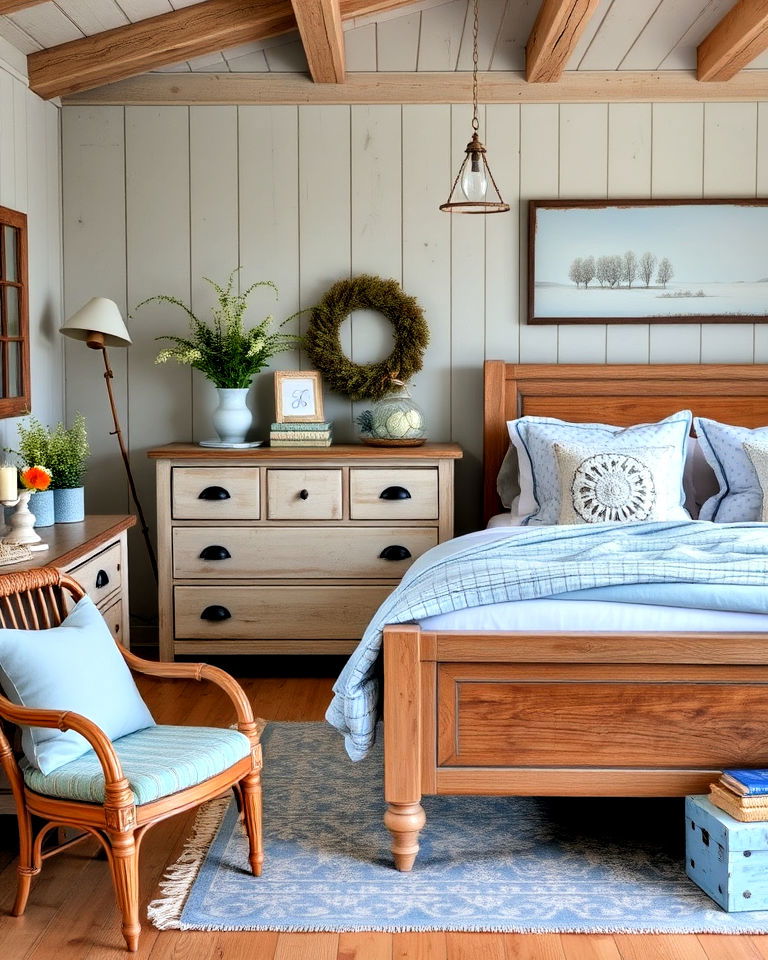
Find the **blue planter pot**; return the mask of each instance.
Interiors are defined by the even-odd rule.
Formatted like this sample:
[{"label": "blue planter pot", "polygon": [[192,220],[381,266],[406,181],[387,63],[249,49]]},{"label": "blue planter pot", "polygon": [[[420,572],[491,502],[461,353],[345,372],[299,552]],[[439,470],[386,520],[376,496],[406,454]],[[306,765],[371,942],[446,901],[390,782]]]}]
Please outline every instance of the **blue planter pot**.
[{"label": "blue planter pot", "polygon": [[35,527],[45,527],[53,525],[55,521],[54,506],[54,496],[52,490],[32,492],[29,502],[29,508],[35,517]]},{"label": "blue planter pot", "polygon": [[80,522],[84,520],[84,487],[57,489],[53,490],[55,522],[60,523]]}]

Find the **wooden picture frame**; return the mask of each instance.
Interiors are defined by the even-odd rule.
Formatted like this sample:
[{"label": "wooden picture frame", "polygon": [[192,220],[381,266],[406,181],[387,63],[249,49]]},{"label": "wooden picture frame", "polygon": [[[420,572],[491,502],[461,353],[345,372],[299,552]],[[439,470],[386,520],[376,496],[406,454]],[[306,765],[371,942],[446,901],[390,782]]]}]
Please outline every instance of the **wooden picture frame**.
[{"label": "wooden picture frame", "polygon": [[571,200],[529,200],[527,306],[528,324],[665,323],[761,323],[768,319],[768,199],[764,198]]},{"label": "wooden picture frame", "polygon": [[324,422],[322,382],[319,371],[312,370],[308,371],[274,371],[275,393],[275,422]]},{"label": "wooden picture frame", "polygon": [[28,252],[27,215],[0,205],[0,418],[16,417],[28,412],[31,407],[29,329]]}]

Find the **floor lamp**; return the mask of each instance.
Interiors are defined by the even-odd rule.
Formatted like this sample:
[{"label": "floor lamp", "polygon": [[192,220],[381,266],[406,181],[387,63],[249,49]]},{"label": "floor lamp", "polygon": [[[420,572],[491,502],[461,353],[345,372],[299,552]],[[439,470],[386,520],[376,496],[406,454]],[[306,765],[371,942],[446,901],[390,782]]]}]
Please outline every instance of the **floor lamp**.
[{"label": "floor lamp", "polygon": [[84,342],[90,348],[101,351],[104,364],[104,374],[114,427],[112,434],[116,436],[126,472],[132,498],[135,505],[155,580],[158,579],[157,559],[149,536],[149,531],[136,488],[120,424],[112,387],[113,372],[110,366],[107,346],[128,347],[132,342],[117,304],[105,297],[96,297],[88,301],[84,306],[65,322],[60,331],[64,336]]}]

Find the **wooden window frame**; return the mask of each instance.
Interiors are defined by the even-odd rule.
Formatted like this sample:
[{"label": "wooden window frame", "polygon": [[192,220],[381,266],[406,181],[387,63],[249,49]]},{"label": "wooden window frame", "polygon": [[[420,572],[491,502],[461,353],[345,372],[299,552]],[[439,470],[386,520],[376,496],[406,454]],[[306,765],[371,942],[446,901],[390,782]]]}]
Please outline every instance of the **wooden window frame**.
[{"label": "wooden window frame", "polygon": [[[31,409],[28,285],[28,250],[27,215],[0,205],[0,415],[0,419],[23,415]],[[16,254],[17,281],[8,281],[2,277],[2,267],[4,263],[5,225],[17,230],[18,242]],[[9,377],[9,359],[5,343],[19,343],[20,354],[19,365],[21,382],[18,396],[9,397],[2,395],[7,388]],[[17,336],[11,337],[7,336],[7,290],[11,286],[18,290],[19,331]]]}]

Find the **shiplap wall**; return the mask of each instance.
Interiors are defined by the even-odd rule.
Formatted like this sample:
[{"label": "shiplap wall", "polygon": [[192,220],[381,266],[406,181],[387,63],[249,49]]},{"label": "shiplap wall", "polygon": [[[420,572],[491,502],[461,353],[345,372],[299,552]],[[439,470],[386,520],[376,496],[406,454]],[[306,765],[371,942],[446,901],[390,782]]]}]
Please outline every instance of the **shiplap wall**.
[{"label": "shiplap wall", "polygon": [[[32,409],[44,422],[53,423],[63,416],[64,399],[63,382],[63,343],[58,331],[61,321],[61,300],[62,290],[59,123],[59,111],[57,107],[42,100],[28,90],[24,74],[24,59],[5,43],[0,43],[0,204],[28,214],[29,268],[29,307],[31,366]],[[15,446],[17,419],[0,419],[0,447]]]},{"label": "shiplap wall", "polygon": [[[279,304],[260,292],[253,300],[256,316],[272,310],[281,318],[314,303],[334,280],[364,271],[397,278],[424,306],[432,335],[424,370],[414,380],[414,395],[427,412],[430,438],[461,442],[466,456],[458,468],[458,527],[465,531],[479,522],[482,362],[485,357],[527,362],[751,362],[768,360],[768,327],[747,324],[530,327],[523,324],[526,200],[535,197],[751,196],[768,193],[768,104],[590,104],[576,105],[489,105],[480,116],[495,175],[513,211],[508,215],[453,218],[438,211],[468,138],[470,114],[467,106],[65,107],[63,111],[65,294],[67,313],[97,293],[115,299],[124,310],[159,291],[177,295],[205,311],[212,301],[201,276],[223,277],[239,262],[243,284],[270,277],[280,286]],[[166,307],[142,310],[129,324],[135,345],[128,351],[113,351],[118,400],[128,428],[133,466],[151,516],[154,511],[153,467],[144,454],[154,444],[211,436],[212,389],[185,368],[153,366],[157,335],[184,331],[184,316]],[[67,343],[67,409],[88,411],[98,472],[92,468],[87,507],[98,511],[123,510],[127,505],[124,479],[109,426],[97,355]],[[381,318],[360,314],[344,325],[344,346],[356,361],[383,356],[390,335]],[[354,438],[353,416],[364,406],[330,394],[325,405],[340,441]],[[261,437],[273,416],[272,377],[261,374],[251,399]],[[134,603],[150,613],[152,594],[141,549],[133,549]],[[299,355],[277,358],[276,368],[297,366]]]}]

